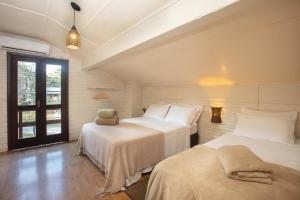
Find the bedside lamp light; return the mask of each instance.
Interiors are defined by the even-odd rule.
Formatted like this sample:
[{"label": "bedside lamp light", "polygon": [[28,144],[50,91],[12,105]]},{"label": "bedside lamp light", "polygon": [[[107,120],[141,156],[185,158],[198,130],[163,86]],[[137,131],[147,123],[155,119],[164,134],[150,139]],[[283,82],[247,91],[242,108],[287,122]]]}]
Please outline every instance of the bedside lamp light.
[{"label": "bedside lamp light", "polygon": [[212,113],[211,122],[214,123],[220,123],[222,122],[221,115],[222,107],[211,107]]}]

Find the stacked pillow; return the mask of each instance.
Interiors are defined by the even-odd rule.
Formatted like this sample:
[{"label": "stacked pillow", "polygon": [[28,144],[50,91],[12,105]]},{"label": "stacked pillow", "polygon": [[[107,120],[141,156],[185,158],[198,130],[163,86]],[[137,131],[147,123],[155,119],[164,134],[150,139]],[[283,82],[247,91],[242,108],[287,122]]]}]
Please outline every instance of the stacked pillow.
[{"label": "stacked pillow", "polygon": [[252,109],[242,108],[241,113],[236,114],[238,118],[234,133],[235,135],[247,137],[251,138],[260,139],[278,142],[288,144],[294,144],[295,140],[295,134],[294,136],[295,129],[295,125],[297,117],[297,112],[292,111],[290,112],[271,112],[254,110]]},{"label": "stacked pillow", "polygon": [[166,121],[170,121],[177,122],[186,126],[196,125],[197,121],[201,114],[203,108],[202,106],[178,105],[172,105],[167,115],[164,120]]},{"label": "stacked pillow", "polygon": [[163,120],[168,112],[171,105],[169,104],[151,104],[146,111],[144,115],[144,117],[152,118],[156,119]]},{"label": "stacked pillow", "polygon": [[147,117],[166,121],[170,121],[179,123],[186,126],[196,125],[199,118],[203,109],[203,107],[199,105],[183,105],[175,104],[177,105],[165,104],[153,104],[149,106],[144,115],[144,117]]}]

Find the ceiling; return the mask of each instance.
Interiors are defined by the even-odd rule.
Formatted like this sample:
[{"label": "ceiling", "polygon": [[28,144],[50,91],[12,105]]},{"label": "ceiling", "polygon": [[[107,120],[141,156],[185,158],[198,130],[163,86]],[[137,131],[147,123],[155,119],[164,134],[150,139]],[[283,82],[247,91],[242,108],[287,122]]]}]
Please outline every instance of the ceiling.
[{"label": "ceiling", "polygon": [[[148,47],[120,57],[103,65],[102,69],[126,81],[132,81],[140,83],[144,85],[165,85],[176,84],[225,85],[244,83],[279,82],[286,81],[300,81],[300,59],[299,55],[300,49],[300,0],[272,0],[272,3],[266,1],[246,11],[241,12],[220,20],[208,26],[204,27],[200,26],[192,31],[186,32],[178,36],[169,38],[154,45],[148,45]],[[192,25],[197,27],[197,21]]]},{"label": "ceiling", "polygon": [[73,11],[70,5],[71,0],[0,0],[0,32],[5,32],[18,34],[37,38],[46,41],[63,50],[69,51],[70,53],[80,56],[100,46],[135,24],[140,20],[154,12],[171,1],[171,0],[98,0],[75,0],[80,6],[82,10],[76,14],[76,26],[82,37],[82,47],[78,52],[70,51],[65,46],[65,40],[67,32],[72,25],[73,15]]},{"label": "ceiling", "polygon": [[[144,44],[133,48],[127,52],[109,60],[99,67],[103,70],[127,82],[135,82],[145,85],[195,84],[206,85],[227,85],[245,83],[295,81],[300,81],[300,0],[262,0],[254,5],[243,10],[236,10],[228,15],[224,15],[229,8],[224,8],[210,16],[206,16],[207,24],[203,25],[204,19],[198,20],[174,30],[175,34],[171,31]],[[70,0],[0,0],[0,32],[8,32],[32,37],[47,41],[57,47],[81,58],[89,52],[96,49],[129,29],[151,14],[176,0],[76,0],[83,10],[77,14],[77,21],[76,25],[82,36],[82,48],[78,51],[70,51],[65,46],[65,37],[72,24],[72,10],[70,6]],[[246,0],[240,0],[241,4],[250,1]]]}]

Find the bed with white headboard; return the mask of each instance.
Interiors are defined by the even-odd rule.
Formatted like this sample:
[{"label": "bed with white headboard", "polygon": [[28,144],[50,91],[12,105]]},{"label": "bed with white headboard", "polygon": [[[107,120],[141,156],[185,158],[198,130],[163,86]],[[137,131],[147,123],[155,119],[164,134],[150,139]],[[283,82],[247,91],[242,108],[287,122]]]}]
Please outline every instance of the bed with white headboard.
[{"label": "bed with white headboard", "polygon": [[[184,152],[178,154],[161,162],[154,168],[149,181],[146,197],[146,199],[163,199],[167,200],[176,199],[196,200],[217,199],[300,199],[300,141],[295,136],[295,128],[297,117],[297,112],[293,111],[282,112],[268,111],[261,111],[252,109],[242,108],[240,113],[237,114],[237,122],[235,126],[234,131],[223,135],[202,145],[197,146]],[[234,145],[239,145],[247,148],[271,168],[271,184],[265,184],[232,179],[227,177],[224,171],[225,167],[218,155],[218,150],[222,147],[231,147]],[[236,160],[232,160],[234,166],[238,166],[248,161],[241,159]],[[245,165],[251,166],[253,163],[251,162]],[[235,153],[240,155],[240,152]],[[173,183],[176,179],[176,184]]]},{"label": "bed with white headboard", "polygon": [[126,119],[122,119],[118,125],[112,126],[96,125],[94,122],[85,124],[82,129],[82,133],[79,139],[79,149],[80,153],[85,155],[106,174],[106,181],[104,186],[100,192],[119,192],[124,186],[128,186],[135,182],[140,178],[142,173],[151,171],[154,165],[160,161],[168,157],[183,151],[190,147],[190,137],[194,138],[198,131],[197,123],[203,108],[199,105],[182,105],[160,104],[151,104],[148,108],[143,117]]}]

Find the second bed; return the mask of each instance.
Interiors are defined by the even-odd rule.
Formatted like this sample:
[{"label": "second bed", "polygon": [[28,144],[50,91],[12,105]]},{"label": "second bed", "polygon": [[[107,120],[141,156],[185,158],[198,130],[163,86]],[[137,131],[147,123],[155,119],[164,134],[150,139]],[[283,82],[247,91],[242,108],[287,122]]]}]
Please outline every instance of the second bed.
[{"label": "second bed", "polygon": [[140,178],[142,173],[148,172],[152,170],[154,165],[165,158],[183,151],[189,148],[190,144],[190,134],[193,134],[192,127],[183,125],[179,123],[143,117],[133,118],[120,120],[120,124],[116,126],[99,126],[94,123],[88,123],[83,126],[82,133],[79,139],[80,153],[85,155],[106,174],[106,181],[104,186],[100,192],[119,192],[124,186],[128,186],[135,182]]}]

